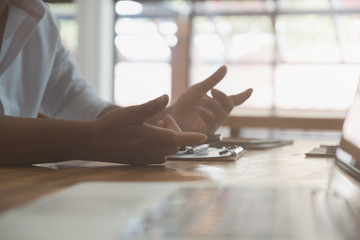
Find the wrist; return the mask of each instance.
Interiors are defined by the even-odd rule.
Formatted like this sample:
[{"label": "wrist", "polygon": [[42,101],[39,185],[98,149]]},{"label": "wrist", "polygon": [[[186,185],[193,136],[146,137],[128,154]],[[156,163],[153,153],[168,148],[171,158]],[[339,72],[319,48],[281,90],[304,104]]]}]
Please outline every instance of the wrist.
[{"label": "wrist", "polygon": [[73,152],[77,154],[77,158],[83,160],[100,160],[98,156],[101,148],[101,144],[103,144],[103,139],[101,135],[101,131],[97,123],[98,120],[92,120],[90,121],[82,122],[81,126],[78,129],[79,138],[76,140],[78,144],[77,143],[78,150],[73,149]]},{"label": "wrist", "polygon": [[103,115],[107,113],[120,108],[123,108],[117,105],[110,105],[106,107],[100,112],[100,114],[96,117],[99,118],[103,116]]}]

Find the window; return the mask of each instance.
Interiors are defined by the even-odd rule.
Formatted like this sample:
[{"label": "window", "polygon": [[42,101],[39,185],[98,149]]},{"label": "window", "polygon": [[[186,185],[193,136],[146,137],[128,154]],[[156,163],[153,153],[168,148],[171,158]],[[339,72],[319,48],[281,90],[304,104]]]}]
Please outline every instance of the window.
[{"label": "window", "polygon": [[62,3],[59,2],[55,3],[49,3],[51,10],[59,20],[60,24],[60,33],[65,46],[76,58],[77,49],[78,45],[78,24],[76,18],[77,8],[77,4],[72,2],[68,2]]},{"label": "window", "polygon": [[228,94],[233,94],[252,86],[255,90],[251,99],[241,106],[235,109],[234,114],[254,111],[267,112],[271,114],[286,113],[311,116],[321,114],[328,116],[342,116],[351,102],[359,76],[360,50],[360,2],[351,0],[312,0],[292,1],[288,0],[194,1],[117,1],[116,6],[117,17],[115,29],[116,58],[114,95],[116,103],[126,105],[141,103],[165,93],[175,97],[188,86],[201,81],[223,64],[229,65],[227,77],[216,87]]},{"label": "window", "polygon": [[133,1],[117,1],[115,8],[118,17],[115,24],[115,37],[116,55],[114,93],[115,103],[124,106],[142,103],[159,96],[165,93],[171,96],[172,84],[172,70],[171,66],[172,54],[172,49],[177,43],[177,32],[178,28],[176,21],[178,14],[175,10],[181,2],[177,1],[141,3]]},{"label": "window", "polygon": [[171,20],[154,18],[141,18],[137,19],[127,18],[121,18],[116,21],[115,29],[116,35],[115,40],[115,44],[117,52],[117,62],[115,66],[115,73],[114,94],[115,102],[120,105],[132,105],[145,102],[149,100],[165,93],[171,94],[171,72],[170,61],[171,57],[170,40],[170,36],[175,37],[176,29],[176,25]]},{"label": "window", "polygon": [[203,1],[195,4],[193,21],[194,27],[192,50],[192,67],[191,84],[201,80],[207,74],[221,64],[227,64],[230,69],[225,81],[220,82],[219,88],[227,93],[234,93],[249,87],[253,87],[255,91],[251,99],[238,109],[264,110],[273,113],[294,112],[298,115],[323,113],[329,115],[343,114],[348,107],[352,100],[359,74],[360,52],[360,4],[353,1],[330,1],[326,0],[308,1]]}]

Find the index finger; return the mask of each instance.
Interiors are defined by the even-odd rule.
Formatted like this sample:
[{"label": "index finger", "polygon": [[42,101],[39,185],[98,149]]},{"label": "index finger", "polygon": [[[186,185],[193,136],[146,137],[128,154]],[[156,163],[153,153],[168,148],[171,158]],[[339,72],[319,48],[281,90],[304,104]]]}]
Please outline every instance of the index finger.
[{"label": "index finger", "polygon": [[193,86],[193,88],[195,88],[201,92],[205,93],[209,91],[211,89],[223,79],[227,71],[227,67],[225,66],[221,66],[219,69],[208,78],[201,82]]},{"label": "index finger", "polygon": [[182,132],[181,128],[179,126],[175,120],[170,114],[166,114],[163,119],[165,128],[173,130],[178,132]]},{"label": "index finger", "polygon": [[147,125],[151,130],[152,131],[147,134],[154,137],[154,141],[157,142],[161,142],[165,144],[169,144],[175,146],[180,147],[180,146],[197,144],[201,143],[207,140],[207,136],[205,134],[194,132],[177,132],[177,131],[165,128],[157,127],[149,125]]},{"label": "index finger", "polygon": [[203,134],[194,132],[176,132],[176,135],[174,139],[175,143],[177,146],[181,146],[197,144],[201,143],[207,140],[207,136]]},{"label": "index finger", "polygon": [[231,100],[233,101],[234,105],[235,106],[239,105],[246,101],[251,95],[253,91],[253,90],[254,89],[250,88],[248,89],[243,92],[239,93],[240,94],[230,96]]}]

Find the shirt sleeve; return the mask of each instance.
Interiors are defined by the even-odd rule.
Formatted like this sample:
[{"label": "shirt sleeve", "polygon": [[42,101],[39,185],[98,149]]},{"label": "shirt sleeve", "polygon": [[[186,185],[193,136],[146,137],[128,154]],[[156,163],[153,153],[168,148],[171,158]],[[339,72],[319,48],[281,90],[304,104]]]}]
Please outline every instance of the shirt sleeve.
[{"label": "shirt sleeve", "polygon": [[55,58],[51,67],[51,71],[49,77],[41,105],[41,112],[42,112],[50,117],[56,118],[80,120],[91,120],[96,118],[104,108],[110,105],[99,97],[94,88],[91,86],[84,80],[79,71],[72,56],[64,46],[61,40],[57,24],[53,17],[54,29],[53,33],[57,36],[53,39],[56,39]]}]

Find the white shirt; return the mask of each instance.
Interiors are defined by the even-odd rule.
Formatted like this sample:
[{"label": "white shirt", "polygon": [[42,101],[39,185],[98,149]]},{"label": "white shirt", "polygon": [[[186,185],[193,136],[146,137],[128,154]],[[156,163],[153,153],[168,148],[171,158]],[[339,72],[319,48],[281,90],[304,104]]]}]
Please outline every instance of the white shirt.
[{"label": "white shirt", "polygon": [[0,115],[24,117],[36,117],[39,112],[53,118],[76,119],[86,120],[95,118],[109,104],[100,99],[93,88],[86,83],[79,72],[70,53],[64,47],[60,38],[57,22],[47,6],[41,0],[10,0],[7,24],[5,30],[0,55]]}]

